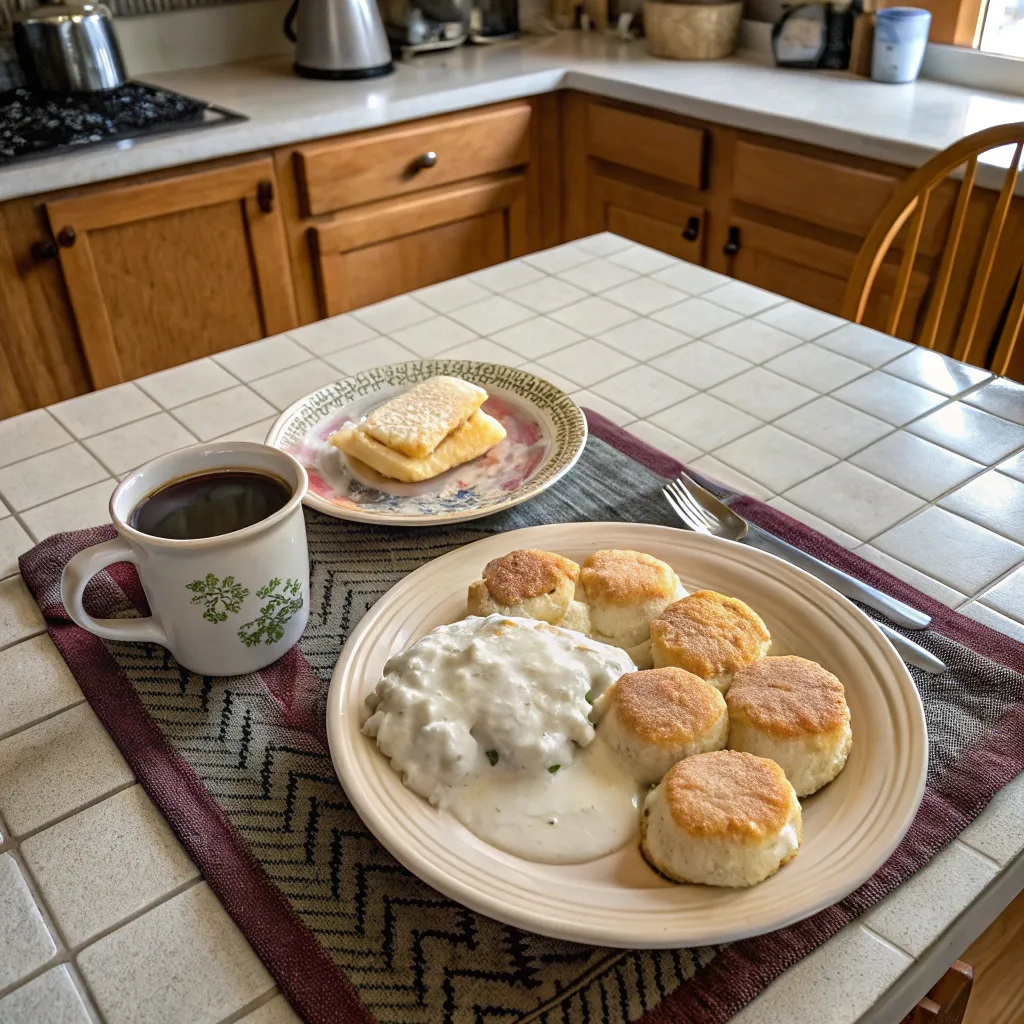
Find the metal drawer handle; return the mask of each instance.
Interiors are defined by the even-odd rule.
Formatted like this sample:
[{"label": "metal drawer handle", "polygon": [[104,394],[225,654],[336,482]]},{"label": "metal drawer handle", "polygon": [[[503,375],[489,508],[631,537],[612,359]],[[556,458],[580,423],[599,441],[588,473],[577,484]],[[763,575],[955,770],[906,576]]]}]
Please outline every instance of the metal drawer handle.
[{"label": "metal drawer handle", "polygon": [[261,211],[265,214],[271,213],[273,209],[274,199],[274,186],[272,181],[268,180],[263,180],[258,183],[257,190],[257,203]]},{"label": "metal drawer handle", "polygon": [[433,151],[429,151],[419,156],[414,162],[413,167],[414,172],[419,170],[433,168],[437,163],[437,154]]},{"label": "metal drawer handle", "polygon": [[735,256],[740,250],[740,230],[736,227],[730,227],[728,230],[728,239],[723,248],[723,252],[726,256],[731,257]]},{"label": "metal drawer handle", "polygon": [[692,242],[697,240],[699,236],[700,225],[700,221],[698,217],[694,216],[688,219],[687,225],[682,232],[682,237],[686,240]]},{"label": "metal drawer handle", "polygon": [[58,244],[62,247],[68,248],[74,246],[77,236],[75,229],[70,226],[65,226],[57,233],[56,238]]}]

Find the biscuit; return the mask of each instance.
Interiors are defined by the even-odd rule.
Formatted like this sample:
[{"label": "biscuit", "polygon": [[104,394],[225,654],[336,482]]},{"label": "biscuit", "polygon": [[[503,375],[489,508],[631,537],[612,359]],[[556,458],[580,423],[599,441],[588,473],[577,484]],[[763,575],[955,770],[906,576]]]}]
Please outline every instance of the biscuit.
[{"label": "biscuit", "polygon": [[519,549],[492,560],[484,567],[483,578],[470,584],[467,602],[470,614],[483,616],[497,614],[535,619],[558,625],[565,625],[562,621],[572,602],[580,567],[569,559],[552,552],[530,549]]}]

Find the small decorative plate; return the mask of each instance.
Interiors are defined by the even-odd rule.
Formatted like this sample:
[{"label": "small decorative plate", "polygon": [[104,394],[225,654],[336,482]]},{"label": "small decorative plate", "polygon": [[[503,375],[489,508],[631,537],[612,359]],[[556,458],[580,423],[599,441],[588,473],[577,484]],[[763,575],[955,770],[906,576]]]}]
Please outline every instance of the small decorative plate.
[{"label": "small decorative plate", "polygon": [[[587,438],[586,420],[577,405],[554,385],[523,370],[495,364],[449,359],[409,361],[375,368],[322,387],[293,404],[273,424],[266,443],[294,455],[306,468],[309,478],[306,505],[339,518],[390,525],[432,525],[481,517],[514,506],[540,493],[566,473],[579,458]],[[485,388],[490,396],[482,408],[500,421],[508,433],[504,440],[479,458],[422,483],[406,484],[386,478],[360,463],[351,461],[328,441],[331,435],[345,424],[365,417],[376,407],[420,381],[439,375],[459,377]]]}]

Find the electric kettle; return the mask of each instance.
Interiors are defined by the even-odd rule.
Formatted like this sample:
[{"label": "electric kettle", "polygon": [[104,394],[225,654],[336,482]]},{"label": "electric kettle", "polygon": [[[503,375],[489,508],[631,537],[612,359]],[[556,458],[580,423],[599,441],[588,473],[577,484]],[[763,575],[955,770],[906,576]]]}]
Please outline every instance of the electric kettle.
[{"label": "electric kettle", "polygon": [[381,76],[393,71],[392,55],[376,0],[293,0],[284,22],[284,34],[296,44],[294,70],[301,76],[323,79],[357,79]]}]

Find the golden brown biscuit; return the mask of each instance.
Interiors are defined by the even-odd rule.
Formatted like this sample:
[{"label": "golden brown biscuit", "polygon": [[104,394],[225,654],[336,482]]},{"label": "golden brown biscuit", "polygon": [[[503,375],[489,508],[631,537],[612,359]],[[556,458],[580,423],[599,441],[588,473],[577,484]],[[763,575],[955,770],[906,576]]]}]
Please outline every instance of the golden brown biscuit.
[{"label": "golden brown biscuit", "polygon": [[580,567],[569,559],[552,552],[532,549],[518,549],[489,562],[483,572],[483,579],[470,584],[467,604],[471,615],[501,614],[539,619],[557,625],[571,605]]}]

